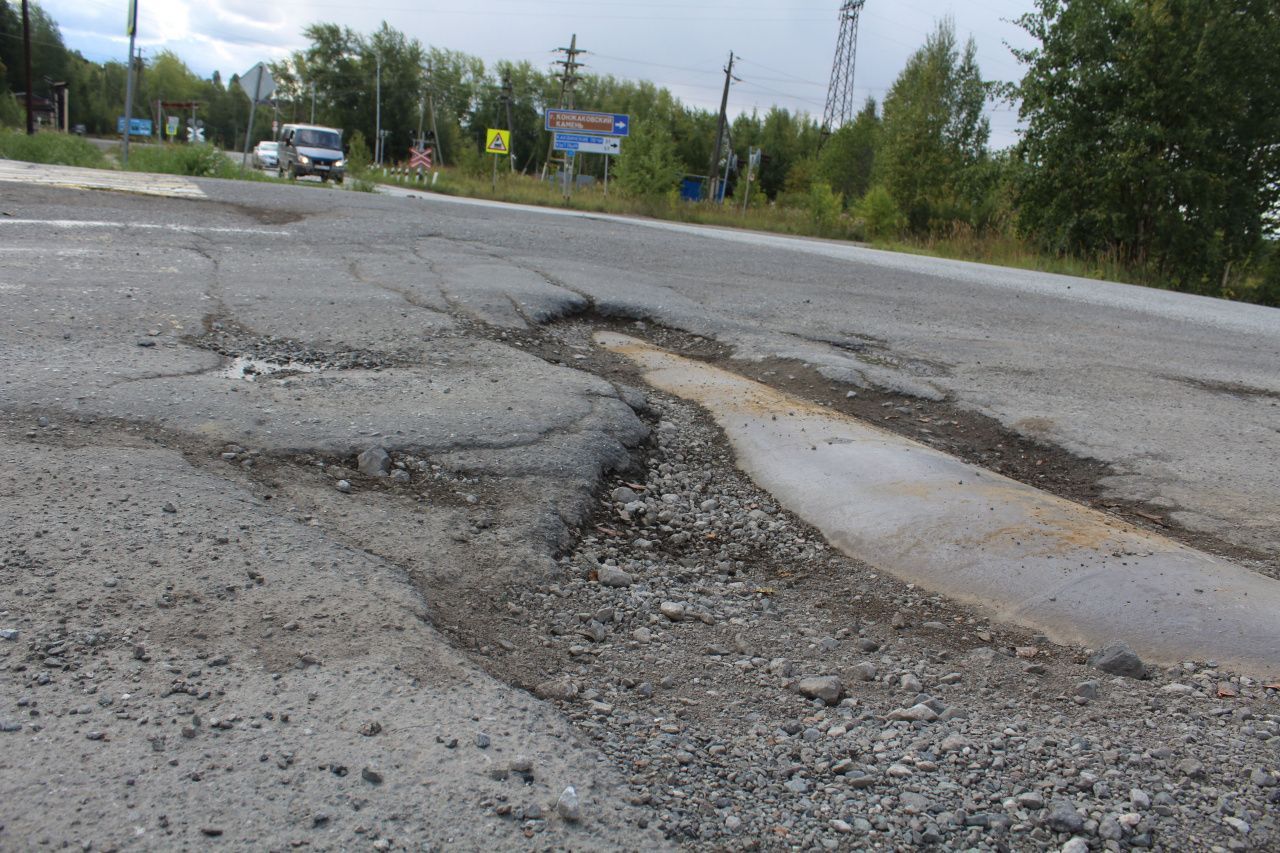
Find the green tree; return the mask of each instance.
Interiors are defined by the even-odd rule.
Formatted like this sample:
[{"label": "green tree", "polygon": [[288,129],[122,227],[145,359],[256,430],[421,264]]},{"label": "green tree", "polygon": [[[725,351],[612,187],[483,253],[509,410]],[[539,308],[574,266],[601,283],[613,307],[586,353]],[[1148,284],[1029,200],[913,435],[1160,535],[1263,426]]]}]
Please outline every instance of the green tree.
[{"label": "green tree", "polygon": [[633,124],[631,136],[625,142],[617,159],[616,180],[622,191],[632,196],[651,197],[664,196],[677,188],[684,169],[677,157],[674,141],[666,130],[655,121],[645,119]]},{"label": "green tree", "polygon": [[962,53],[958,49],[952,20],[944,18],[909,61],[888,92],[884,104],[879,147],[876,152],[875,175],[907,217],[910,228],[917,233],[948,225],[954,219],[972,220],[973,209],[982,199],[969,173],[985,160],[990,127],[982,112],[989,86],[982,81],[976,59],[976,45],[970,37]]},{"label": "green tree", "polygon": [[1021,222],[1044,246],[1057,251],[1109,254],[1128,264],[1144,268],[1180,288],[1210,294],[1222,293],[1276,223],[1280,204],[1280,18],[1274,0],[1037,0],[1036,9],[1018,21],[1041,45],[1018,55],[1028,68],[1017,90],[1026,127],[1019,150],[1028,167],[1020,196]]},{"label": "green tree", "polygon": [[875,99],[869,99],[854,120],[838,129],[823,147],[819,156],[818,171],[820,177],[847,200],[852,201],[865,195],[871,184],[876,149],[879,142],[880,120]]}]

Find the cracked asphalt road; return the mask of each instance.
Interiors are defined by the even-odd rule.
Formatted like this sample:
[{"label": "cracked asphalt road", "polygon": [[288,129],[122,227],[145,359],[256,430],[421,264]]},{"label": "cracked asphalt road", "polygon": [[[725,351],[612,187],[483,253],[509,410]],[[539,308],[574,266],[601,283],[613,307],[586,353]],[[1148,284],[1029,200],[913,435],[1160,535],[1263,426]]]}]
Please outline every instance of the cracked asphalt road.
[{"label": "cracked asphalt road", "polygon": [[[23,189],[23,219],[104,219],[184,226],[191,232],[50,231],[37,225],[5,225],[6,263],[17,288],[49,264],[47,252],[23,255],[22,246],[54,240],[62,251],[44,288],[61,335],[103,320],[134,323],[122,339],[43,343],[40,360],[62,347],[68,362],[55,380],[83,387],[105,379],[99,372],[75,368],[75,359],[145,376],[150,357],[128,338],[156,326],[190,336],[206,316],[232,316],[263,334],[321,345],[396,351],[456,325],[458,316],[511,330],[580,311],[589,301],[599,313],[641,317],[720,340],[745,360],[779,355],[813,365],[835,381],[878,385],[980,411],[1023,434],[1113,466],[1104,484],[1110,497],[1164,508],[1176,523],[1267,555],[1280,551],[1280,465],[1258,461],[1280,458],[1280,311],[1098,282],[869,251],[835,244],[579,215],[564,215],[421,196],[409,198],[330,193],[204,182],[209,202],[133,198]],[[134,292],[135,302],[105,308],[84,292],[84,272],[104,266],[112,272],[93,287]],[[184,348],[169,359],[192,371],[209,362],[207,355]],[[51,330],[33,327],[17,341],[44,340]],[[9,385],[30,384],[19,359]]]},{"label": "cracked asphalt road", "polygon": [[[0,829],[49,842],[122,847],[138,825],[152,847],[224,837],[247,849],[280,848],[322,834],[324,847],[428,837],[469,848],[545,843],[648,848],[663,844],[625,790],[624,775],[544,703],[493,678],[457,653],[420,614],[436,601],[459,602],[459,590],[550,582],[555,557],[571,544],[606,473],[626,469],[647,433],[643,397],[625,376],[574,369],[594,364],[589,347],[549,360],[527,340],[539,326],[574,317],[639,319],[714,341],[735,360],[812,367],[839,389],[873,386],[990,415],[1016,432],[1110,464],[1106,495],[1165,509],[1173,521],[1274,562],[1280,546],[1280,311],[1092,282],[879,253],[831,243],[450,201],[200,180],[201,200],[0,183],[0,361],[0,454],[6,474],[0,509],[10,548],[1,614],[29,653],[6,659],[14,693],[37,689],[32,746],[12,753],[0,776],[8,802],[41,807],[66,791],[102,787],[50,821],[4,813]],[[416,495],[356,474],[355,453],[382,445],[411,460]],[[450,821],[452,800],[517,806],[525,821]],[[575,786],[591,819],[580,825],[549,813],[564,786]],[[248,382],[221,372],[238,353],[285,368]],[[370,818],[358,816],[368,798],[344,782],[347,771],[390,796]],[[169,806],[153,792],[226,773],[246,782],[188,787]],[[83,775],[29,772],[79,753]],[[284,717],[306,729],[273,734],[271,749],[252,746]],[[535,768],[513,794],[506,773],[530,760]],[[415,780],[427,777],[440,795],[424,810]],[[401,738],[392,746],[362,733],[371,723]],[[140,795],[120,797],[118,779],[142,780]],[[356,483],[358,501],[333,487],[341,479]],[[387,659],[375,649],[417,650]]]}]

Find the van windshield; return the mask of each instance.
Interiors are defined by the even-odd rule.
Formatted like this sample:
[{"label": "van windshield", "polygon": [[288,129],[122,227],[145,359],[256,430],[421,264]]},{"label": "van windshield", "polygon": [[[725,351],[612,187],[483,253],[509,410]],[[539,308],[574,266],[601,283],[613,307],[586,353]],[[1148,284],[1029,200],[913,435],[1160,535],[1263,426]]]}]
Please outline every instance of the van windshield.
[{"label": "van windshield", "polygon": [[336,150],[341,149],[341,143],[339,135],[332,131],[302,128],[296,131],[293,144],[300,146]]}]

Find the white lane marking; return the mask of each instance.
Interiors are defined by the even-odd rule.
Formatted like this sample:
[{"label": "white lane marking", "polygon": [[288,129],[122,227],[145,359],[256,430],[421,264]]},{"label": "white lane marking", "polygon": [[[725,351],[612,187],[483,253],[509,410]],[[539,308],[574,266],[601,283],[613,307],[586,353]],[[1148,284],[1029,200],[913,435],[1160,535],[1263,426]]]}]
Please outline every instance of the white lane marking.
[{"label": "white lane marking", "polygon": [[205,198],[203,190],[189,179],[177,176],[134,172],[120,172],[108,169],[98,169],[33,163],[0,159],[0,181],[8,181],[76,189],[111,190],[178,198]]},{"label": "white lane marking", "polygon": [[25,225],[64,229],[89,228],[106,228],[162,230],[184,233],[246,234],[270,236],[291,236],[292,232],[280,230],[203,226],[191,226],[168,223],[148,223],[58,219],[16,219],[0,217],[0,225]]}]

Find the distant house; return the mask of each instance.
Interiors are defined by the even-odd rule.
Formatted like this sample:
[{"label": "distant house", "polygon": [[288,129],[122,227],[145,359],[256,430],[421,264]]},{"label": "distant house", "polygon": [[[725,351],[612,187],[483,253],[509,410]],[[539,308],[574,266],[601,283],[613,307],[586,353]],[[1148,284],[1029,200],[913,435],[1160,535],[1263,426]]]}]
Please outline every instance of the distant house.
[{"label": "distant house", "polygon": [[[33,118],[38,128],[49,129],[59,129],[56,105],[50,99],[34,94],[31,99]],[[24,117],[27,103],[28,94],[24,92],[15,92],[14,97]]]}]

